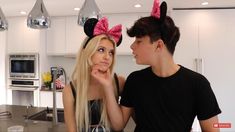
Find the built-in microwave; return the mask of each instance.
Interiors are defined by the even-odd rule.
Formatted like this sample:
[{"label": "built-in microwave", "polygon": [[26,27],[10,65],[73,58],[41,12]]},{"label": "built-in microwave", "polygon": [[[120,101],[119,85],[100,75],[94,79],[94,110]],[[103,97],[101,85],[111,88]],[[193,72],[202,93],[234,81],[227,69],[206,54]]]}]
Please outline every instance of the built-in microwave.
[{"label": "built-in microwave", "polygon": [[28,54],[9,54],[9,74],[10,78],[25,79],[39,79],[39,57],[38,53],[32,53]]}]

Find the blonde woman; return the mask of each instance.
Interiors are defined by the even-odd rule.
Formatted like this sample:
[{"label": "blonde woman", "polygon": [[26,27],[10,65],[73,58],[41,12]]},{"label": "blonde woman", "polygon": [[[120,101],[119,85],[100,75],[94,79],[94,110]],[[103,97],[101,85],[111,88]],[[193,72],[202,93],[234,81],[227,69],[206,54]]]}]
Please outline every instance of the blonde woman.
[{"label": "blonde woman", "polygon": [[[119,45],[122,39],[121,32],[121,25],[116,26],[109,30],[108,27],[108,23],[106,17],[99,20],[93,18],[87,20],[84,26],[84,30],[88,37],[85,40],[77,56],[77,60],[76,65],[74,71],[72,75],[72,81],[63,90],[63,97],[64,111],[65,121],[67,128],[67,132],[85,132],[100,131],[98,132],[112,131],[112,127],[109,120],[106,109],[106,104],[105,97],[103,93],[103,87],[107,84],[112,84],[110,88],[114,93],[117,100],[122,90],[124,83],[125,79],[124,78],[113,73],[115,58],[116,50],[116,46]],[[98,79],[94,77],[94,74],[98,74],[104,77],[104,75],[109,75],[107,80],[102,82]]]}]

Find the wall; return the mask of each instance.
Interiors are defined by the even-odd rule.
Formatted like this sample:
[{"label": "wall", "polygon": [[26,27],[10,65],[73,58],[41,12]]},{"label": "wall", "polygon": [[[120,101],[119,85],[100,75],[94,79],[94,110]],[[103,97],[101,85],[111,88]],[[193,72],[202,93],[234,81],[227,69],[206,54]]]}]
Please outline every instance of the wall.
[{"label": "wall", "polygon": [[6,78],[5,68],[6,64],[5,66],[6,59],[5,61],[6,57],[5,59],[6,55],[6,32],[8,31],[1,31],[0,34],[0,105],[3,104],[7,103],[6,102],[6,80],[5,76]]}]

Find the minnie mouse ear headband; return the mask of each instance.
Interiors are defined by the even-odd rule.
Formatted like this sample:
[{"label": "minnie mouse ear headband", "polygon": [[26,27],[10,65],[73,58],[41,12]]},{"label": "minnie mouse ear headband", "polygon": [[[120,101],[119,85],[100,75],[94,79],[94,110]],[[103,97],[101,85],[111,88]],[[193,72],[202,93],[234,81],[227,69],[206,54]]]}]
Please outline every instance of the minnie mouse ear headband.
[{"label": "minnie mouse ear headband", "polygon": [[160,19],[160,22],[163,22],[165,20],[167,11],[167,4],[164,0],[161,4],[161,6],[159,0],[154,0],[153,8],[152,9],[151,16],[156,17],[154,18]]},{"label": "minnie mouse ear headband", "polygon": [[122,25],[120,24],[115,26],[110,29],[108,27],[108,19],[105,17],[104,17],[99,20],[95,18],[91,18],[86,21],[84,25],[84,31],[85,33],[89,38],[84,45],[83,48],[85,48],[90,39],[96,36],[101,34],[105,34],[112,38],[113,38],[116,43],[117,46],[119,46],[122,40]]}]

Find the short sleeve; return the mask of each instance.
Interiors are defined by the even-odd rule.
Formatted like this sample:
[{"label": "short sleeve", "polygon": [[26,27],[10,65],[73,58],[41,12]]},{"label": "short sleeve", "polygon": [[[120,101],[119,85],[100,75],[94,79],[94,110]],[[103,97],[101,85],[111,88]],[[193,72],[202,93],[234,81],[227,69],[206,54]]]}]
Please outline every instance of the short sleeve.
[{"label": "short sleeve", "polygon": [[133,98],[132,93],[134,93],[132,90],[134,86],[133,85],[133,77],[131,73],[127,78],[126,82],[125,83],[121,98],[120,104],[127,107],[133,107]]},{"label": "short sleeve", "polygon": [[217,102],[215,94],[214,94],[209,82],[205,77],[201,77],[203,78],[200,78],[196,89],[196,112],[198,120],[205,120],[217,115],[221,113],[221,111]]}]

